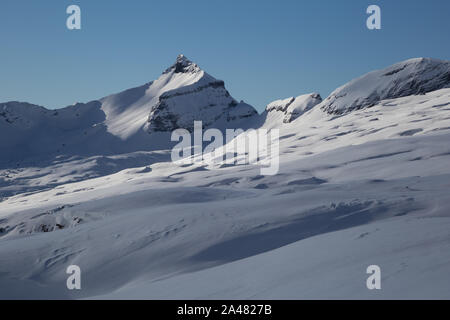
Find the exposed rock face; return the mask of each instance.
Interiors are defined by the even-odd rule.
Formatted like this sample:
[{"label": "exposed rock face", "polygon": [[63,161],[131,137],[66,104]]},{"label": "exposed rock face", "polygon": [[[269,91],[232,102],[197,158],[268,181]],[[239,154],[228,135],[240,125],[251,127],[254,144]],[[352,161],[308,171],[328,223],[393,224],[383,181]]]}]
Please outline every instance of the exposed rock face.
[{"label": "exposed rock face", "polygon": [[335,90],[322,104],[321,109],[326,112],[332,114],[340,114],[364,108],[373,106],[382,100],[422,94],[444,88],[450,87],[450,62],[435,59],[423,58],[416,58],[395,64],[385,69],[371,72]]},{"label": "exposed rock face", "polygon": [[339,114],[375,105],[381,100],[425,93],[444,88],[450,87],[450,62],[432,59],[418,58],[401,62],[382,70],[372,72],[352,81],[336,90],[323,102],[317,93],[275,101],[268,105],[264,114],[259,116],[253,107],[243,102],[237,102],[226,89],[223,81],[216,79],[202,70],[199,66],[180,54],[173,65],[163,72],[159,78],[146,84],[87,103],[78,103],[61,109],[51,110],[35,105],[19,102],[0,102],[0,166],[23,165],[24,161],[32,165],[36,159],[53,159],[57,157],[108,155],[148,150],[165,150],[171,146],[170,134],[174,129],[183,128],[192,131],[195,121],[202,121],[204,128],[231,129],[257,127],[263,125],[267,127],[278,127],[283,123],[291,123],[303,114],[314,107],[331,114]]},{"label": "exposed rock face", "polygon": [[61,109],[51,110],[35,105],[19,102],[10,102],[0,103],[0,167],[3,163],[20,165],[25,161],[30,163],[36,159],[53,158],[63,156],[83,155],[83,156],[116,154],[147,150],[162,150],[171,147],[170,133],[177,128],[193,129],[194,121],[202,121],[204,126],[222,129],[228,128],[233,129],[242,127],[248,118],[259,116],[254,108],[242,102],[238,103],[225,88],[223,81],[216,79],[205,72],[197,65],[180,54],[173,65],[163,72],[159,78],[154,81],[87,103],[78,103]]},{"label": "exposed rock face", "polygon": [[257,115],[257,112],[250,106],[244,103],[238,103],[229,93],[225,88],[223,81],[214,78],[200,69],[197,65],[186,58],[182,55],[179,55],[174,65],[169,68],[163,73],[162,77],[169,78],[169,81],[184,82],[183,78],[195,76],[195,81],[185,86],[175,86],[176,88],[172,90],[166,91],[160,95],[158,103],[151,107],[147,128],[149,132],[169,132],[179,128],[183,128],[191,131],[193,128],[194,121],[202,121],[205,128],[216,124],[220,127],[228,124],[233,127],[231,122]]},{"label": "exposed rock face", "polygon": [[163,74],[172,73],[170,72],[177,73],[190,73],[194,74],[202,71],[199,66],[188,59],[182,54],[178,55],[175,63],[163,72]]},{"label": "exposed rock face", "polygon": [[311,109],[318,104],[322,102],[321,96],[317,93],[310,93],[312,94],[301,95],[297,97],[291,97],[286,99],[273,101],[266,108],[267,113],[281,113],[283,117],[283,123],[289,123],[293,121],[306,112]]}]

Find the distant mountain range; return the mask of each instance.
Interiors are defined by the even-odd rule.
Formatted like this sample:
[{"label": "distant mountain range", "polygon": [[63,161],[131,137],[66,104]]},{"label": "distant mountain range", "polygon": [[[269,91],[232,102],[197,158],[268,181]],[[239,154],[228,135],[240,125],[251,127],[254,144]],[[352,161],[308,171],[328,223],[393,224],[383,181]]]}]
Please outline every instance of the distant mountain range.
[{"label": "distant mountain range", "polygon": [[202,121],[205,128],[212,127],[221,129],[230,128],[256,128],[262,126],[272,127],[291,122],[316,106],[328,114],[340,114],[373,106],[382,100],[429,92],[450,87],[450,62],[423,58],[412,59],[398,63],[383,70],[371,72],[339,88],[323,101],[318,92],[275,101],[269,104],[260,116],[251,105],[236,101],[225,88],[224,82],[213,77],[183,55],[179,55],[173,65],[166,69],[158,79],[141,86],[86,103],[78,103],[58,110],[49,110],[33,104],[18,102],[0,103],[0,147],[5,151],[0,154],[0,167],[21,166],[60,156],[77,156],[110,155],[138,151],[158,150],[170,148],[173,144],[170,140],[170,133],[177,128],[192,130],[194,120]]}]

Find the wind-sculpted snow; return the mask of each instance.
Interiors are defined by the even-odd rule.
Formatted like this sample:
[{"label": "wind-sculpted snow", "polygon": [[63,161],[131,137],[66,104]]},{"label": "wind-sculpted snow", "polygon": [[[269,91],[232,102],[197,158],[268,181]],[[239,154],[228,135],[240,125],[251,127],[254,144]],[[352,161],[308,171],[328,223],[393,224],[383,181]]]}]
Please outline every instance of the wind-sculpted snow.
[{"label": "wind-sculpted snow", "polygon": [[108,175],[129,168],[144,167],[138,170],[145,171],[150,169],[148,166],[154,163],[170,161],[170,151],[166,150],[160,151],[136,152],[117,155],[105,156],[73,157],[59,157],[51,161],[45,161],[34,163],[24,167],[0,169],[0,199],[4,197],[9,197],[18,194],[32,193],[57,187],[64,184],[91,179],[96,177]]},{"label": "wind-sculpted snow", "polygon": [[[103,121],[95,126],[104,136],[114,137],[108,153],[72,155],[28,159],[0,169],[0,298],[117,298],[190,299],[369,298],[450,298],[448,282],[448,266],[450,262],[450,88],[378,101],[373,106],[339,114],[326,114],[320,107],[324,103],[302,108],[299,116],[283,123],[288,103],[254,119],[251,106],[240,103],[250,117],[241,119],[241,110],[216,108],[230,119],[270,129],[279,128],[279,172],[275,175],[262,175],[258,165],[208,162],[227,150],[219,147],[212,154],[194,155],[191,163],[170,162],[169,132],[149,132],[148,116],[130,123],[130,129],[113,115],[127,116],[128,121],[145,109],[139,100],[153,90],[165,89],[155,102],[167,100],[171,106],[169,114],[175,114],[185,97],[194,98],[206,90],[211,94],[223,93],[221,84],[205,87],[197,66],[180,57],[178,62],[154,82],[99,101],[90,106],[80,105],[73,112],[81,108],[92,115],[92,122]],[[366,267],[378,264],[382,271],[382,291],[369,291],[366,287]],[[68,291],[66,285],[68,265],[78,265],[82,271],[82,291]],[[9,105],[5,113],[7,120],[1,126],[24,126]],[[35,119],[50,117],[49,111],[38,107],[22,106],[13,110],[33,108]],[[141,134],[156,149],[138,151]],[[229,143],[234,143],[246,138],[243,133]],[[130,150],[119,148],[121,142],[129,145]],[[235,152],[234,161],[244,156]],[[183,77],[183,87],[179,87],[179,77]]]},{"label": "wind-sculpted snow", "polygon": [[[206,269],[177,275],[154,281],[143,281],[109,294],[97,297],[104,299],[180,299],[222,299],[226,298],[259,299],[396,299],[400,297],[404,299],[441,299],[448,296],[448,287],[442,279],[450,262],[448,255],[441,253],[450,251],[448,236],[450,221],[447,217],[433,219],[398,219],[365,225],[296,242],[278,249],[248,258]],[[383,273],[382,290],[378,292],[367,290],[365,283],[368,275],[363,271],[375,261],[380,264]],[[222,281],[218,285],[218,279],[227,279]],[[434,267],[429,266],[432,259]]]},{"label": "wind-sculpted snow", "polygon": [[382,70],[371,72],[337,89],[325,100],[321,106],[322,110],[334,114],[340,114],[354,110],[374,106],[382,100],[402,97],[412,95],[418,95],[444,88],[450,88],[450,62],[433,59],[423,58],[417,58],[398,63]]},{"label": "wind-sculpted snow", "polygon": [[[147,165],[82,180],[71,178],[47,189],[7,196],[0,204],[0,296],[36,298],[234,298],[425,298],[429,297],[448,298],[447,269],[442,267],[450,262],[448,230],[449,225],[450,131],[450,88],[422,95],[386,100],[371,108],[336,117],[314,108],[292,122],[280,125],[280,173],[274,176],[262,176],[257,165],[226,166],[197,163],[182,165],[157,160]],[[365,288],[365,268],[373,263],[380,264],[384,273],[383,290],[375,294]],[[79,265],[82,270],[83,290],[76,292],[66,290],[66,267],[71,264]],[[47,174],[32,176],[31,170],[23,184],[46,185]],[[57,176],[74,165],[73,161],[59,162],[59,169],[44,168]],[[9,171],[10,183],[19,177]],[[114,159],[104,159],[104,166]],[[85,170],[95,170],[88,163]],[[137,156],[129,153],[122,158]],[[81,161],[77,170],[83,171]]]}]

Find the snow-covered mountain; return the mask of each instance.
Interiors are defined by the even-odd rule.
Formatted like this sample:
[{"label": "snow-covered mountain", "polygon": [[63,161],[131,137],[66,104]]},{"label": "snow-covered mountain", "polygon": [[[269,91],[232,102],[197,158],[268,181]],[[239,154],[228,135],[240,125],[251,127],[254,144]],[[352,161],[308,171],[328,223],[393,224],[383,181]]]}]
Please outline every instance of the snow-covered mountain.
[{"label": "snow-covered mountain", "polygon": [[[29,141],[56,142],[42,132],[44,126],[65,140],[79,135],[80,129],[72,121],[54,120],[81,118],[87,137],[79,146],[76,156],[64,157],[57,155],[31,165],[15,164],[0,170],[0,298],[90,298],[219,299],[402,298],[449,298],[448,269],[450,262],[450,88],[445,88],[448,62],[425,59],[410,60],[352,81],[321,102],[317,93],[273,102],[262,115],[256,115],[249,106],[234,103],[219,84],[182,56],[155,82],[86,104],[79,104],[53,112],[33,105],[2,103],[0,127],[14,139],[14,132],[27,132]],[[195,162],[181,165],[170,161],[167,129],[185,125],[182,109],[184,97],[192,108],[185,111],[189,117],[199,117],[212,126],[224,124],[280,129],[278,175],[262,176],[258,165]],[[66,268],[74,263],[82,269],[82,290],[68,291]],[[366,268],[373,263],[381,267],[382,290],[368,290]],[[16,146],[3,135],[1,147],[8,144],[11,156],[22,151],[21,139]],[[139,150],[140,138],[153,143],[152,149]],[[203,110],[213,100],[215,116]],[[97,145],[99,152],[89,154],[84,148],[94,148],[99,141],[106,145]],[[369,96],[373,104],[358,106]],[[327,109],[331,100],[341,109]],[[129,150],[109,147],[130,144]],[[215,157],[226,150],[219,149],[214,152]],[[240,134],[231,144],[246,137]],[[103,137],[113,137],[108,145]],[[198,106],[190,102],[197,99],[201,102]]]},{"label": "snow-covered mountain", "polygon": [[444,88],[450,88],[450,62],[435,59],[423,58],[417,58],[404,61],[393,65],[385,69],[371,72],[359,78],[352,81],[337,89],[327,97],[321,107],[325,111],[329,113],[340,114],[354,110],[373,106],[383,100],[397,98],[412,95],[418,95]]},{"label": "snow-covered mountain", "polygon": [[258,116],[256,110],[251,106],[243,102],[237,102],[225,88],[223,81],[215,79],[183,55],[179,55],[174,64],[170,67],[155,81],[86,104],[80,103],[57,110],[49,110],[42,107],[26,103],[12,102],[0,104],[0,145],[7,151],[0,154],[0,164],[21,166],[25,160],[29,165],[33,158],[38,161],[59,156],[79,156],[110,155],[140,151],[168,149],[173,144],[167,137],[174,130],[178,128],[192,129],[194,120],[201,121],[205,127],[213,126],[217,128],[244,128],[246,121]]},{"label": "snow-covered mountain", "polygon": [[[194,121],[202,121],[204,127],[235,127],[234,122],[254,116],[258,114],[254,108],[243,102],[239,103],[234,99],[230,95],[224,86],[224,82],[216,79],[203,71],[195,64],[181,54],[174,65],[165,71],[161,77],[153,83],[151,87],[162,88],[163,93],[158,95],[159,99],[158,103],[152,106],[148,120],[148,128],[149,132],[156,131],[170,132],[178,128],[185,128],[192,132]],[[180,81],[184,85],[178,85]]]},{"label": "snow-covered mountain", "polygon": [[274,101],[268,104],[265,109],[266,122],[270,123],[280,121],[283,123],[289,123],[293,121],[303,114],[311,109],[318,104],[322,102],[321,94],[315,93],[310,93],[312,94],[307,94]]},{"label": "snow-covered mountain", "polygon": [[151,132],[170,132],[178,128],[192,129],[194,120],[202,121],[205,127],[213,125],[220,127],[226,126],[232,128],[236,126],[240,120],[257,115],[256,109],[244,103],[238,103],[224,87],[224,82],[216,79],[202,70],[199,66],[188,59],[183,55],[178,55],[175,64],[170,67],[156,80],[146,85],[101,99],[102,109],[105,113],[107,130],[112,134],[121,138],[126,139],[140,131]]}]

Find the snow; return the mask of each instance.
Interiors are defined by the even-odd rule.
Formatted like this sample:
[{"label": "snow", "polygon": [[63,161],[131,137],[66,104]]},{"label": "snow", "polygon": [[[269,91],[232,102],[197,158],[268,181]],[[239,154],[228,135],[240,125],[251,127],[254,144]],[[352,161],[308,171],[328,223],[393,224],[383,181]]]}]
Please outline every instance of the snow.
[{"label": "snow", "polygon": [[[312,93],[295,97],[291,97],[286,99],[278,100],[274,101],[267,105],[265,110],[269,114],[271,118],[277,117],[283,117],[283,123],[289,123],[296,119],[304,113],[308,111],[321,102],[322,102],[322,99],[318,93]],[[273,113],[281,113],[278,115],[273,115]]]},{"label": "snow", "polygon": [[146,85],[101,99],[102,105],[102,109],[105,113],[106,117],[106,124],[108,132],[125,140],[140,130],[143,130],[146,123],[152,107],[156,105],[159,101],[160,96],[164,93],[176,89],[194,85],[194,87],[203,85],[216,80],[197,67],[192,72],[176,72],[176,66],[179,62],[184,64],[188,61],[183,57],[178,57],[176,62],[172,69],[167,70],[156,80]]},{"label": "snow", "polygon": [[385,69],[371,72],[337,89],[326,99],[321,107],[327,112],[338,114],[375,105],[381,100],[412,95],[422,94],[436,90],[450,87],[450,62],[436,59],[424,58],[417,58],[404,61],[393,65]]},{"label": "snow", "polygon": [[170,67],[156,80],[140,86],[87,103],[80,103],[57,110],[49,110],[42,107],[26,103],[12,102],[0,104],[0,142],[4,152],[0,153],[0,167],[6,168],[17,167],[27,167],[39,165],[43,162],[51,162],[55,157],[92,156],[112,156],[125,153],[170,149],[173,145],[168,138],[175,128],[192,126],[192,119],[203,121],[204,125],[220,128],[239,128],[250,118],[259,118],[253,106],[243,103],[239,103],[225,90],[224,82],[216,79],[205,72],[193,62],[181,55],[176,58],[175,64]]},{"label": "snow", "polygon": [[[117,292],[97,297],[104,299],[180,299],[257,299],[340,299],[344,298],[355,299],[421,299],[437,299],[448,297],[450,290],[447,283],[443,282],[441,276],[447,272],[450,259],[441,253],[450,250],[448,231],[450,227],[450,218],[437,218],[435,219],[399,219],[327,234],[297,242],[256,256],[191,273],[187,273],[153,281],[134,283],[128,285]],[[382,291],[369,291],[365,285],[368,275],[363,271],[374,262],[383,269]],[[433,260],[435,266],[431,269],[425,260]],[[217,285],[217,280],[223,278],[228,279]],[[192,287],[193,293],[182,289]],[[423,283],[421,287],[417,287],[417,282]],[[430,228],[435,232],[429,233]]]},{"label": "snow", "polygon": [[[78,148],[79,154],[38,159],[17,166],[5,166],[0,169],[0,298],[125,299],[317,299],[449,299],[448,267],[450,260],[450,144],[450,89],[444,88],[421,94],[382,99],[370,107],[336,114],[323,111],[324,102],[307,106],[313,95],[298,96],[300,115],[284,124],[285,111],[273,109],[254,117],[251,106],[238,103],[249,116],[232,123],[280,130],[280,172],[275,176],[262,176],[258,165],[230,165],[196,162],[190,165],[170,162],[170,134],[163,132],[148,133],[147,122],[130,116],[144,105],[143,100],[155,96],[148,91],[164,87],[162,95],[191,92],[189,80],[196,86],[201,82],[199,68],[180,56],[177,63],[151,84],[108,98],[90,106],[80,104],[60,111],[85,114],[94,122],[99,110],[105,110],[107,121],[97,125],[105,136],[114,136],[131,147],[106,150],[102,145],[97,155]],[[6,104],[8,118],[32,110],[36,127],[54,118],[44,108],[28,106],[21,111]],[[69,291],[66,287],[66,268],[73,264],[80,266],[82,273],[82,291]],[[381,266],[382,290],[368,290],[366,268],[374,264]],[[194,107],[194,100],[209,101],[196,92],[185,101],[177,94],[170,103],[171,112]],[[156,144],[140,150],[133,132],[151,137],[146,141]],[[113,114],[130,117],[130,127],[115,120]],[[27,134],[40,132],[17,122],[17,126]],[[293,98],[270,105],[286,106]],[[12,148],[22,143],[1,141]],[[13,124],[0,121],[2,130]],[[217,97],[216,87],[206,91]],[[237,117],[246,114],[238,110]]]}]

